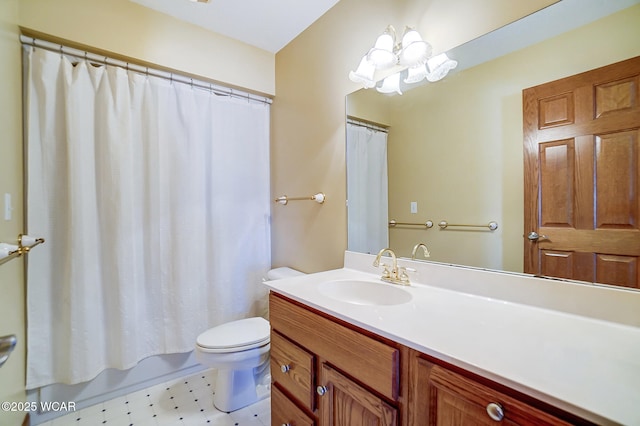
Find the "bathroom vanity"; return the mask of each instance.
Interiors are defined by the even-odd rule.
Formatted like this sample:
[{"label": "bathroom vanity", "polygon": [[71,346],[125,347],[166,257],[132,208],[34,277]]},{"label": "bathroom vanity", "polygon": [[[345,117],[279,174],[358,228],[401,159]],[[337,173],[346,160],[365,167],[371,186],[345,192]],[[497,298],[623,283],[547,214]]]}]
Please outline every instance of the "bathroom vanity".
[{"label": "bathroom vanity", "polygon": [[392,425],[473,424],[639,424],[640,332],[637,315],[640,299],[635,292],[427,263],[399,260],[400,265],[409,268],[412,285],[407,288],[379,281],[380,270],[372,267],[374,256],[346,252],[345,268],[266,283],[270,288],[272,400],[272,425],[347,425],[370,424]]}]

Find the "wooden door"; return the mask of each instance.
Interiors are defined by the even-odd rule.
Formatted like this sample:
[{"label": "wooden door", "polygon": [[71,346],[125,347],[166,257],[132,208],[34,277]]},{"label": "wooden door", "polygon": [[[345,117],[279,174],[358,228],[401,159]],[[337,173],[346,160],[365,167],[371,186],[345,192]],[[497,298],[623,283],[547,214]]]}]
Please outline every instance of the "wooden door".
[{"label": "wooden door", "polygon": [[523,91],[524,135],[525,246],[524,268],[527,273],[640,288],[640,62],[640,56],[628,60],[528,89]]},{"label": "wooden door", "polygon": [[320,394],[319,401],[320,425],[333,426],[396,426],[398,421],[398,414],[397,409],[387,403],[382,399],[372,393],[326,364],[322,364],[319,384]]}]

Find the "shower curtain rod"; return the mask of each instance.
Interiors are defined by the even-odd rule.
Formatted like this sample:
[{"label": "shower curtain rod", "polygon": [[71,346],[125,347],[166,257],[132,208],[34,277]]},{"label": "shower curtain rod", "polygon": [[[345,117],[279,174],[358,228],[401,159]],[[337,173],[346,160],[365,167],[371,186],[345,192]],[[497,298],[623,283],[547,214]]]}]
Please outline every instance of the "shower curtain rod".
[{"label": "shower curtain rod", "polygon": [[371,122],[365,121],[349,116],[347,118],[347,123],[377,131],[388,133],[388,127]]},{"label": "shower curtain rod", "polygon": [[189,85],[196,88],[209,91],[214,94],[268,104],[272,104],[272,99],[239,90],[200,80],[190,78],[183,75],[151,68],[133,63],[112,58],[104,55],[100,55],[86,51],[23,35],[20,35],[20,41],[25,46],[31,46],[35,48],[39,48],[78,58],[92,61],[103,64],[106,66],[114,66],[156,77],[180,83]]}]

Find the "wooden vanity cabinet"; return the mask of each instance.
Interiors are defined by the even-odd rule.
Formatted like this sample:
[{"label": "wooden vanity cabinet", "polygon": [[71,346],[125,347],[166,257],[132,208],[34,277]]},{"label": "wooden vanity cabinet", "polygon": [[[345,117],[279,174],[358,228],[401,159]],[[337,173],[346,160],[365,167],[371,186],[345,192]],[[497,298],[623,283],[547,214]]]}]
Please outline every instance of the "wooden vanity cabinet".
[{"label": "wooden vanity cabinet", "polygon": [[305,426],[340,426],[377,425],[381,426],[515,425],[549,425],[592,424],[581,419],[510,389],[379,336],[272,292],[270,296],[272,403],[272,425]]},{"label": "wooden vanity cabinet", "polygon": [[[400,396],[401,368],[401,346],[340,323],[337,319],[312,310],[272,292],[270,296],[271,350],[272,398],[272,425],[297,425],[305,424],[347,426],[369,425],[394,426],[399,424],[402,404]],[[300,418],[306,418],[310,423]]]}]

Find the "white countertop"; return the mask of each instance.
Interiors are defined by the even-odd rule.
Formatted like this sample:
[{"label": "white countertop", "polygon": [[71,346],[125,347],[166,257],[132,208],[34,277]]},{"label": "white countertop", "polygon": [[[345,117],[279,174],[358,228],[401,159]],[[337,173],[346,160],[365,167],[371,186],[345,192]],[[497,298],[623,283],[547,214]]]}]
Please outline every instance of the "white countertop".
[{"label": "white countertop", "polygon": [[[558,293],[566,292],[570,284],[513,275],[451,267],[445,270],[440,266],[424,262],[398,261],[403,265],[416,267],[411,286],[403,288],[413,296],[409,302],[397,305],[360,305],[337,300],[318,289],[323,282],[346,279],[375,281],[382,285],[397,286],[379,281],[380,271],[370,266],[373,256],[346,252],[345,268],[274,281],[265,282],[271,290],[407,346],[493,380],[599,424],[640,425],[640,329],[633,319],[640,316],[637,293],[622,290],[578,285],[575,290],[582,300],[589,299],[577,307],[571,301],[565,309],[553,301],[549,303],[554,309],[544,307],[549,295],[536,298],[536,292],[550,292],[546,285],[563,286]],[[505,283],[511,283],[511,290],[501,299],[492,294],[492,282],[496,283],[495,293]],[[608,304],[622,297],[627,305],[591,310],[590,304]],[[514,300],[523,294],[534,301],[533,305]],[[446,280],[455,283],[456,290],[446,289]],[[592,288],[593,294],[585,296],[585,288]],[[620,313],[621,308],[633,311]],[[460,283],[461,279],[474,282]],[[607,317],[610,310],[613,320]]]}]

